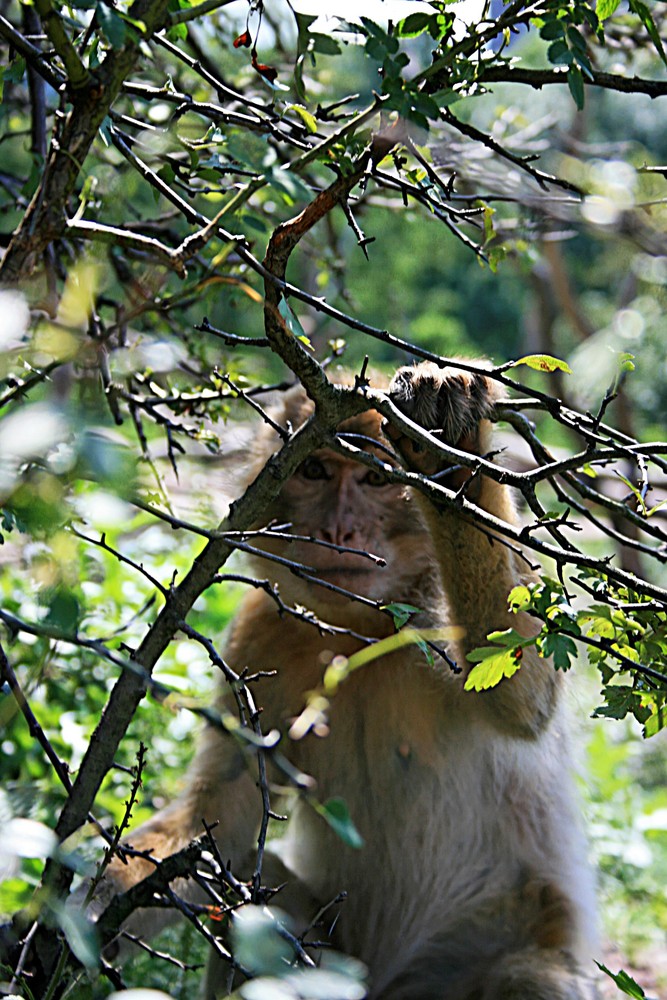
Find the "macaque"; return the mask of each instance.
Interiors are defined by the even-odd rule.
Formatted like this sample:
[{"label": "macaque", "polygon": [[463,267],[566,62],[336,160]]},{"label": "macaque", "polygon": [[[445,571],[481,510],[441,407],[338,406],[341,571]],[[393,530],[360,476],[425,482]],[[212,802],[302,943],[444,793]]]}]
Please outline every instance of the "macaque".
[{"label": "macaque", "polygon": [[[309,804],[297,798],[284,835],[270,844],[289,885],[274,903],[287,910],[294,889],[294,919],[305,923],[342,890],[348,894],[333,932],[333,946],[364,961],[369,971],[369,998],[385,1000],[592,1000],[597,994],[590,978],[595,934],[595,907],[570,772],[572,762],[563,719],[561,677],[533,646],[526,649],[517,674],[486,691],[464,691],[469,650],[488,644],[487,633],[512,626],[527,637],[537,630],[531,617],[507,610],[510,588],[535,578],[517,552],[452,509],[438,509],[427,497],[386,479],[382,472],[325,447],[305,460],[266,515],[266,522],[288,523],[294,536],[314,536],[331,546],[275,538],[263,541],[266,550],[311,567],[322,581],[382,604],[404,602],[421,610],[413,622],[419,627],[453,627],[458,638],[446,650],[460,671],[438,655],[430,664],[418,647],[408,646],[378,657],[349,675],[332,698],[326,724],[294,741],[287,734],[334,655],[350,656],[364,645],[363,637],[381,638],[395,632],[390,615],[290,573],[288,567],[263,559],[257,573],[277,583],[283,602],[311,609],[320,620],[347,629],[331,636],[304,620],[278,614],[276,603],[261,589],[249,591],[238,611],[223,656],[237,670],[277,672],[253,685],[264,728],[282,730],[284,752],[297,767],[315,778],[318,801],[342,797],[364,842],[360,850],[345,845]],[[234,739],[209,726],[204,733],[180,798],[126,838],[131,845],[162,859],[202,833],[202,820],[214,825],[220,851],[238,877],[250,877],[262,807],[254,773]],[[405,414],[455,447],[480,455],[488,454],[496,387],[491,377],[425,363],[400,369],[389,384],[388,395]],[[448,465],[369,411],[342,424],[354,444],[386,463],[388,445],[398,454],[394,464],[429,475],[453,491],[465,487],[476,505],[504,521],[517,522],[509,489],[486,476]],[[313,406],[299,387],[286,393],[275,418],[284,426],[300,427]],[[126,888],[152,871],[150,861],[114,859],[107,877],[116,890]],[[208,997],[225,995],[227,972],[214,962],[208,974]],[[267,427],[257,449],[256,470],[279,444]],[[372,552],[387,561],[383,568],[356,553],[329,546]],[[136,924],[145,934],[153,918],[145,910]]]}]

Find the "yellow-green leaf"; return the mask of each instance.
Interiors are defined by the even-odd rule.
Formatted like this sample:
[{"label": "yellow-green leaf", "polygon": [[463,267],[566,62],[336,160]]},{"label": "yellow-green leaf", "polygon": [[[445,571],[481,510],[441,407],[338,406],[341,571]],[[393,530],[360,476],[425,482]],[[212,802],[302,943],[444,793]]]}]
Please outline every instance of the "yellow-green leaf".
[{"label": "yellow-green leaf", "polygon": [[516,612],[524,610],[530,606],[532,599],[532,594],[528,587],[522,585],[518,585],[511,590],[508,596],[508,604],[511,611]]},{"label": "yellow-green leaf", "polygon": [[611,16],[612,16],[620,4],[620,0],[598,0],[596,7],[596,11],[599,21],[603,22]]},{"label": "yellow-green leaf", "polygon": [[513,367],[524,364],[533,369],[546,372],[552,372],[556,370],[561,370],[567,373],[573,373],[567,362],[549,355],[537,354],[523,357],[513,362]]},{"label": "yellow-green leaf", "polygon": [[317,122],[313,114],[306,109],[303,105],[297,104],[291,104],[287,106],[287,110],[292,110],[298,115],[306,127],[308,132],[313,133],[317,132]]},{"label": "yellow-green leaf", "polygon": [[[479,691],[495,687],[503,678],[512,676],[521,666],[522,647],[518,647],[514,649],[504,649],[498,653],[490,649],[490,654],[474,666],[467,677],[464,687],[466,691],[474,690]],[[482,651],[473,650],[471,655]]]}]

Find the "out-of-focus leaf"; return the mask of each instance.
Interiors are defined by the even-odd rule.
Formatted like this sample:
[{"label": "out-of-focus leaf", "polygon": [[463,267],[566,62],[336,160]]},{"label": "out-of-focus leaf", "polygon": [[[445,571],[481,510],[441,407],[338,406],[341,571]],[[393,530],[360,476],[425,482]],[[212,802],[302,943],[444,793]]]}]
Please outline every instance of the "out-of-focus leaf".
[{"label": "out-of-focus leaf", "polygon": [[336,797],[328,800],[324,803],[314,802],[315,811],[323,818],[345,844],[356,849],[362,848],[364,842],[351,817],[346,802],[341,798]]},{"label": "out-of-focus leaf", "polygon": [[269,910],[263,907],[246,905],[235,912],[232,927],[235,957],[241,966],[258,975],[272,975],[284,972],[294,956],[292,947],[280,933],[278,924],[288,919],[280,910]]},{"label": "out-of-focus leaf", "polygon": [[72,952],[81,963],[88,968],[94,968],[100,963],[100,946],[99,937],[96,926],[86,915],[83,911],[74,907],[59,907],[55,912],[56,919],[67,940]]}]

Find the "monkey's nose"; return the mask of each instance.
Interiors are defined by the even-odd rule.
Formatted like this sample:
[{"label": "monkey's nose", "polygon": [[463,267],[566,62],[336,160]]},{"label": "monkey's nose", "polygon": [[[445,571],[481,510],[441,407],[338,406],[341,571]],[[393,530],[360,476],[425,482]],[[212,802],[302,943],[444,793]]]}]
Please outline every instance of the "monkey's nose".
[{"label": "monkey's nose", "polygon": [[351,546],[355,538],[356,533],[354,528],[341,525],[337,525],[327,528],[320,528],[319,534],[322,540],[330,544]]}]

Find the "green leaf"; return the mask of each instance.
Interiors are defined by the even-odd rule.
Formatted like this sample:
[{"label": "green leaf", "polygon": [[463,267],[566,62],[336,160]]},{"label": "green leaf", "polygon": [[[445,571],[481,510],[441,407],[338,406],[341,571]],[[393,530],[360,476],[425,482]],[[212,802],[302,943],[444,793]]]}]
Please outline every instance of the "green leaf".
[{"label": "green leaf", "polygon": [[567,81],[570,92],[574,100],[578,110],[583,110],[585,102],[585,91],[582,71],[578,66],[572,65],[569,69],[567,75]]},{"label": "green leaf", "polygon": [[59,586],[49,591],[47,596],[48,610],[45,620],[47,624],[52,625],[66,633],[75,633],[79,624],[81,613],[79,602],[71,590],[63,585]]},{"label": "green leaf", "polygon": [[3,67],[2,76],[4,81],[15,83],[20,83],[25,75],[26,69],[26,60],[22,57],[18,56],[7,66]]},{"label": "green leaf", "polygon": [[411,14],[398,23],[396,30],[397,35],[401,37],[408,38],[416,37],[425,31],[429,26],[432,15],[424,12]]},{"label": "green leaf", "polygon": [[72,907],[61,906],[55,912],[56,918],[74,955],[86,968],[94,968],[99,965],[100,957],[100,946],[99,937],[96,926],[83,912]]},{"label": "green leaf", "polygon": [[556,669],[565,671],[571,668],[571,658],[577,656],[577,648],[575,643],[569,636],[558,633],[549,633],[542,637],[539,642],[540,650],[545,657],[552,657],[554,665]]},{"label": "green leaf", "polygon": [[383,606],[383,610],[387,610],[391,615],[393,620],[394,626],[397,631],[405,625],[413,614],[418,613],[421,609],[410,604],[402,603],[395,603]]},{"label": "green leaf", "polygon": [[338,55],[341,51],[340,44],[333,38],[327,35],[319,33],[313,33],[311,36],[311,50],[319,54],[328,55]]},{"label": "green leaf", "polygon": [[646,511],[646,518],[651,517],[655,513],[667,505],[667,499],[661,501]]},{"label": "green leaf", "polygon": [[632,977],[627,974],[624,970],[620,970],[618,974],[614,974],[604,965],[596,961],[596,963],[601,970],[612,979],[623,993],[638,1000],[645,1000],[646,996],[643,990]]},{"label": "green leaf", "polygon": [[649,9],[641,0],[628,0],[630,9],[639,16],[661,59],[667,66],[667,55],[658,31]]},{"label": "green leaf", "polygon": [[102,32],[113,49],[121,48],[124,43],[126,35],[126,25],[123,19],[112,9],[102,2],[97,5],[97,18]]},{"label": "green leaf", "polygon": [[485,205],[483,211],[484,235],[484,242],[485,244],[491,241],[496,235],[493,223],[493,217],[495,214],[495,209],[488,205]]},{"label": "green leaf", "polygon": [[310,349],[312,349],[312,345],[295,313],[291,309],[286,299],[282,298],[278,308],[280,314],[283,318],[288,329],[297,339]]},{"label": "green leaf", "polygon": [[605,686],[602,692],[606,704],[595,709],[593,716],[599,718],[610,718],[618,720],[624,719],[628,713],[633,711],[634,707],[640,705],[639,697],[630,685],[620,685],[613,684]]},{"label": "green leaf", "polygon": [[499,652],[496,648],[479,648],[472,651],[467,655],[467,659],[472,661],[479,660],[470,672],[463,687],[467,691],[473,690],[480,691],[494,687],[506,677],[511,677],[521,667],[522,646],[515,649],[506,649]]},{"label": "green leaf", "polygon": [[418,638],[415,643],[420,650],[424,656],[429,666],[433,666],[435,662],[433,652],[424,639],[420,639]]},{"label": "green leaf", "polygon": [[599,21],[602,22],[612,16],[620,4],[620,0],[597,0],[596,11]]},{"label": "green leaf", "polygon": [[547,56],[550,62],[555,65],[572,64],[574,57],[566,40],[562,38],[553,42],[549,47],[547,51]]},{"label": "green leaf", "polygon": [[398,51],[399,45],[397,38],[389,34],[385,29],[368,18],[362,16],[360,19],[370,38],[376,38],[388,52],[394,53]]},{"label": "green leaf", "polygon": [[288,204],[293,204],[298,201],[303,201],[308,202],[311,198],[311,191],[298,175],[282,167],[279,168],[271,167],[264,172],[268,183],[281,192]]},{"label": "green leaf", "polygon": [[620,371],[634,371],[636,367],[634,363],[635,357],[633,354],[626,352],[622,352],[619,356],[618,360]]},{"label": "green leaf", "polygon": [[537,354],[523,357],[513,362],[512,367],[524,364],[533,369],[546,372],[552,372],[558,369],[568,373],[573,373],[567,362],[549,355]]},{"label": "green leaf", "polygon": [[527,640],[526,637],[513,628],[510,628],[502,630],[494,631],[486,635],[489,641],[506,648],[513,648],[519,645],[532,644],[531,640]]},{"label": "green leaf", "polygon": [[616,627],[609,621],[602,617],[593,617],[589,618],[585,617],[581,620],[588,623],[587,635],[597,636],[604,638],[612,639],[616,637]]},{"label": "green leaf", "polygon": [[346,802],[341,797],[329,798],[324,804],[315,801],[312,803],[317,813],[324,818],[328,824],[345,844],[356,849],[363,847],[364,841],[353,822],[350,816]]},{"label": "green leaf", "polygon": [[285,110],[292,110],[299,116],[309,132],[312,134],[317,132],[317,122],[313,114],[306,109],[303,105],[297,104],[288,104]]},{"label": "green leaf", "polygon": [[550,41],[563,37],[564,33],[564,22],[557,18],[552,18],[545,21],[539,33],[541,38],[545,40]]},{"label": "green leaf", "polygon": [[646,505],[641,492],[629,479],[616,470],[614,470],[617,476],[628,488],[634,496],[639,506],[643,513],[646,513]]},{"label": "green leaf", "polygon": [[661,704],[655,703],[650,706],[649,714],[645,720],[639,720],[644,722],[643,736],[647,739],[667,728],[667,713],[664,702],[664,693],[661,697]]}]

